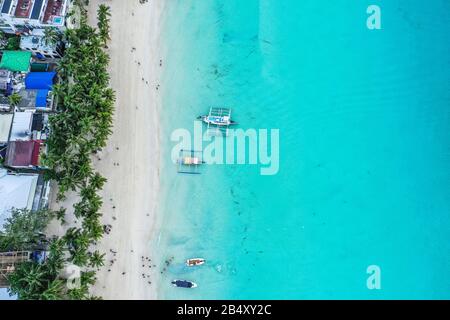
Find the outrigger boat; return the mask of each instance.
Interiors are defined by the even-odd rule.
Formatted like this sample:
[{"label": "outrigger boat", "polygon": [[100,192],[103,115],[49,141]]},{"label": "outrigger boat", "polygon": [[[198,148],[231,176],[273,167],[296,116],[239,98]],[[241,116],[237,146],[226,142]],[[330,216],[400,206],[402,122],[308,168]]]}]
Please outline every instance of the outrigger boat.
[{"label": "outrigger boat", "polygon": [[200,174],[199,169],[200,166],[206,162],[202,160],[203,151],[185,150],[181,149],[179,153],[179,157],[177,161],[178,165],[178,173],[187,174]]},{"label": "outrigger boat", "polygon": [[189,267],[199,266],[204,264],[206,261],[205,259],[201,258],[192,258],[187,260],[186,261],[186,265]]},{"label": "outrigger boat", "polygon": [[208,125],[207,131],[209,135],[213,135],[222,134],[228,135],[228,127],[232,125],[236,125],[237,123],[231,119],[231,109],[225,108],[210,108],[210,111],[208,115],[199,116],[197,119],[202,121]]},{"label": "outrigger boat", "polygon": [[174,280],[171,282],[173,286],[181,288],[196,288],[197,286],[197,284],[193,282],[185,280]]}]

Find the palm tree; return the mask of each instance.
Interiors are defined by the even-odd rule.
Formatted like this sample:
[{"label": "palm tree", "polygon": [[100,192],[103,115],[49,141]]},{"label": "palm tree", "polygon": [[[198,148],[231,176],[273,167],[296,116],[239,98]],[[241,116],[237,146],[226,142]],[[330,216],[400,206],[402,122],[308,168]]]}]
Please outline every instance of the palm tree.
[{"label": "palm tree", "polygon": [[102,254],[98,251],[94,251],[90,257],[90,266],[94,268],[99,268],[103,266],[104,264],[104,262],[105,254]]},{"label": "palm tree", "polygon": [[15,36],[7,38],[6,42],[6,46],[5,49],[8,50],[19,50],[20,48],[20,36]]},{"label": "palm tree", "polygon": [[[80,193],[80,201],[74,205],[75,215],[81,220],[81,228],[70,228],[62,239],[58,239],[51,243],[51,254],[45,266],[48,280],[42,287],[41,297],[46,299],[60,297],[59,283],[55,281],[58,272],[64,265],[64,253],[66,246],[71,256],[70,260],[76,265],[97,268],[103,265],[105,255],[97,251],[89,253],[89,246],[103,236],[103,227],[100,221],[101,215],[102,199],[98,193],[103,187],[106,181],[100,174],[94,172],[91,159],[92,153],[105,146],[112,127],[115,97],[114,91],[108,87],[110,78],[107,69],[110,58],[103,50],[110,37],[110,8],[104,5],[99,6],[97,30],[88,25],[84,0],[76,0],[75,4],[81,12],[78,28],[66,30],[64,37],[68,44],[65,54],[58,66],[61,81],[54,89],[54,95],[58,103],[58,112],[50,117],[51,134],[47,141],[48,151],[43,160],[48,169],[46,173],[47,178],[56,180],[59,186],[58,199],[63,199],[67,191],[71,190]],[[89,296],[88,289],[95,281],[95,272],[90,271],[82,274],[82,287],[66,291],[67,297],[73,299],[97,298]],[[56,39],[54,30],[47,30],[44,38],[48,41]],[[65,212],[61,211],[58,216],[63,217]]]},{"label": "palm tree", "polygon": [[96,273],[93,271],[89,271],[85,272],[82,272],[81,275],[81,285],[84,286],[94,285],[97,279],[96,278]]},{"label": "palm tree", "polygon": [[57,44],[60,40],[61,39],[61,35],[57,28],[54,27],[44,28],[44,34],[43,38],[44,42],[47,46],[49,45],[53,45]]},{"label": "palm tree", "polygon": [[17,93],[13,93],[9,98],[9,102],[12,107],[17,107],[20,103],[22,99],[22,97]]},{"label": "palm tree", "polygon": [[72,300],[87,300],[89,297],[89,287],[87,286],[81,286],[78,288],[76,288],[68,290],[67,293],[68,298]]},{"label": "palm tree", "polygon": [[64,254],[66,250],[66,242],[62,238],[57,238],[50,243],[49,256],[46,262],[47,271],[51,276],[57,277],[60,271],[64,266],[65,261]]},{"label": "palm tree", "polygon": [[40,299],[45,300],[62,300],[64,295],[65,285],[63,281],[58,279],[54,279],[56,280],[51,281],[48,286],[42,293]]},{"label": "palm tree", "polygon": [[20,300],[30,300],[39,299],[40,293],[41,292],[46,280],[46,274],[40,265],[33,262],[26,262],[19,265],[14,272],[8,275],[8,281],[10,286],[9,290],[10,294],[17,295]]},{"label": "palm tree", "polygon": [[3,232],[0,232],[0,251],[31,249],[41,245],[43,240],[43,235],[47,226],[55,215],[51,210],[41,210],[33,212],[25,209],[12,209],[10,217],[6,219],[6,223],[3,226]]},{"label": "palm tree", "polygon": [[110,40],[110,19],[111,15],[110,11],[110,7],[107,6],[103,4],[99,6],[97,13],[97,19],[98,21],[97,26],[99,30],[100,41],[102,42],[103,46],[106,46],[107,41]]},{"label": "palm tree", "polygon": [[88,248],[91,243],[91,239],[86,231],[81,229],[75,228],[68,229],[64,238],[69,250],[71,257],[73,263],[81,267],[87,265],[89,261],[89,257]]}]

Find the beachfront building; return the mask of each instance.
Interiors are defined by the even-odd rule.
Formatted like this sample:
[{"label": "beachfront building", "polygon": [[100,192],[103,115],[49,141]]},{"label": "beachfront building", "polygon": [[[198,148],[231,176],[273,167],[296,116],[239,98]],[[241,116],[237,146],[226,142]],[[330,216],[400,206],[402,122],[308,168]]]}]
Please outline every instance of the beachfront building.
[{"label": "beachfront building", "polygon": [[0,30],[7,33],[14,33],[18,34],[29,33],[34,29],[53,27],[62,30],[65,28],[65,18],[68,11],[69,0],[0,0]]},{"label": "beachfront building", "polygon": [[43,62],[34,63],[32,57],[32,53],[25,51],[3,51],[0,63],[0,111],[12,111],[9,98],[13,93],[17,93],[21,98],[17,106],[19,111],[32,110],[44,112],[49,112],[53,110],[54,104],[52,90],[56,80],[56,72],[47,70],[53,70],[55,66],[54,62],[42,63]]},{"label": "beachfront building", "polygon": [[15,112],[14,115],[9,140],[9,142],[18,141],[27,141],[31,140],[32,132],[31,132],[33,112]]},{"label": "beachfront building", "polygon": [[10,133],[9,142],[20,141],[46,140],[48,135],[48,114],[37,113],[33,112],[15,112],[14,115]]},{"label": "beachfront building", "polygon": [[[9,172],[5,169],[0,168],[0,231],[2,231],[6,220],[11,217],[11,213],[12,209],[24,209],[34,211],[47,208],[49,195],[50,191],[49,182],[45,181],[42,175],[31,173],[22,173],[18,174]],[[14,266],[18,263],[32,260],[38,262],[46,257],[46,251],[25,251],[23,252],[0,252],[0,288],[8,287],[7,275],[14,270]]]},{"label": "beachfront building", "polygon": [[43,33],[43,29],[33,30],[31,35],[21,35],[20,48],[23,50],[31,52],[35,56],[40,60],[51,59],[58,59],[62,57],[63,51],[63,46],[61,41],[53,43],[46,41]]},{"label": "beachfront building", "polygon": [[49,186],[49,182],[45,181],[42,175],[31,173],[26,173],[14,174],[6,170],[0,168],[0,229],[2,228],[7,218],[11,216],[11,208],[24,209],[35,211],[44,208],[48,207]]},{"label": "beachfront building", "polygon": [[[4,166],[10,169],[30,172],[38,170],[42,168],[40,163],[41,155],[45,153],[45,146],[44,142],[48,135],[48,114],[31,112],[15,112],[12,117],[12,122],[9,128],[7,122],[11,117],[0,117],[4,119],[4,127],[1,139],[7,140],[0,150],[0,155],[3,159]],[[6,132],[8,132],[8,138],[6,138]]]},{"label": "beachfront building", "polygon": [[[11,209],[25,209],[34,211],[48,207],[49,183],[44,181],[42,175],[32,174],[12,174],[3,169],[0,169],[0,231],[2,231],[5,222],[11,215]],[[45,259],[46,251],[22,251],[20,252],[0,252],[0,288],[4,288],[8,287],[7,275],[14,270],[17,264],[31,260],[39,262],[40,259]]]},{"label": "beachfront building", "polygon": [[35,211],[48,207],[48,200],[50,188],[49,186],[49,182],[44,180],[43,176],[35,173],[22,173],[18,174],[9,172],[4,169],[0,169],[0,226],[3,226],[6,218],[10,216],[11,208],[24,209]]},{"label": "beachfront building", "polygon": [[0,111],[11,111],[11,108],[9,98],[14,92],[20,90],[24,86],[23,84],[26,73],[30,71],[31,54],[30,52],[20,51],[1,51],[0,70]]}]

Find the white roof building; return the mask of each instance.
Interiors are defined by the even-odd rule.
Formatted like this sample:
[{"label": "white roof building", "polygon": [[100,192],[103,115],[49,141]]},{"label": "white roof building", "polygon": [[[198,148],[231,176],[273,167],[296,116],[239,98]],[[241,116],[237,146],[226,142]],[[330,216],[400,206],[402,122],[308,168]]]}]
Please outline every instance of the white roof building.
[{"label": "white roof building", "polygon": [[39,54],[46,58],[54,58],[54,59],[62,57],[62,52],[59,43],[46,43],[43,33],[43,29],[36,29],[29,35],[25,35],[21,36],[20,47],[23,50],[32,52],[34,56],[35,55]]},{"label": "white roof building", "polygon": [[17,175],[7,174],[6,170],[0,168],[0,230],[2,230],[5,221],[10,215],[11,208],[22,209],[32,209],[39,176],[36,174],[23,174]]},{"label": "white roof building", "polygon": [[32,122],[33,112],[15,112],[12,125],[10,138],[9,141],[27,141],[31,140],[31,136]]}]

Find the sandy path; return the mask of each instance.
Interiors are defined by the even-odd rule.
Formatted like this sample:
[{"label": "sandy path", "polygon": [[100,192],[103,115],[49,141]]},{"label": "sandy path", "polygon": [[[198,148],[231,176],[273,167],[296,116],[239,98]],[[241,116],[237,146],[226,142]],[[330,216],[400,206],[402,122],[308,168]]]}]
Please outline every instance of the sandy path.
[{"label": "sandy path", "polygon": [[[99,250],[107,254],[105,266],[97,272],[98,280],[92,292],[106,299],[156,299],[155,281],[156,268],[151,266],[158,263],[148,261],[147,257],[151,259],[149,245],[156,219],[159,175],[159,141],[158,112],[160,104],[159,92],[156,88],[161,70],[160,63],[159,41],[160,19],[164,1],[151,1],[141,5],[138,0],[91,0],[89,5],[90,23],[96,23],[96,9],[101,2],[111,7],[111,41],[109,51],[111,57],[110,70],[112,87],[116,92],[117,98],[113,132],[106,147],[95,161],[95,167],[108,181],[102,193],[104,202],[103,215],[103,223],[112,225],[112,230],[98,245]],[[71,195],[63,205],[69,207],[76,197]],[[112,266],[109,261],[116,259]]]}]

